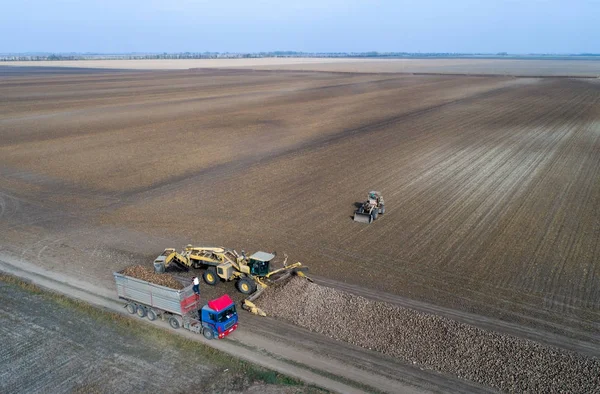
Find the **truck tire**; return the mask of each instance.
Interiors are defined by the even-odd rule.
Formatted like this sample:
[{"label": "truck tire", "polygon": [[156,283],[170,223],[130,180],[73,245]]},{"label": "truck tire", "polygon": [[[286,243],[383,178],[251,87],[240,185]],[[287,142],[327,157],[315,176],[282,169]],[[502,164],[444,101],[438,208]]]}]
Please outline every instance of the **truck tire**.
[{"label": "truck tire", "polygon": [[373,218],[372,214],[369,214],[368,218],[368,222],[369,224],[373,222]]},{"label": "truck tire", "polygon": [[213,286],[216,285],[219,279],[215,267],[210,267],[204,272],[203,277],[204,281],[209,285]]},{"label": "truck tire", "polygon": [[126,306],[127,311],[131,314],[132,314],[136,313],[136,309],[137,309],[136,305],[133,303],[128,303]]},{"label": "truck tire", "polygon": [[147,312],[146,308],[142,305],[138,305],[136,309],[136,311],[137,315],[141,318],[143,318],[146,316]]},{"label": "truck tire", "polygon": [[202,333],[205,338],[209,340],[211,340],[215,337],[214,336],[213,330],[208,327],[204,327]]},{"label": "truck tire", "polygon": [[385,214],[385,206],[386,205],[382,204],[379,210],[379,212],[381,215]]},{"label": "truck tire", "polygon": [[156,312],[152,309],[149,309],[147,312],[147,316],[150,321],[152,321],[156,320],[157,316]]},{"label": "truck tire", "polygon": [[171,316],[168,321],[170,325],[173,329],[178,329],[180,328],[180,324],[178,319],[174,316]]},{"label": "truck tire", "polygon": [[236,285],[238,290],[239,291],[244,294],[249,294],[253,293],[256,289],[256,283],[252,280],[246,277],[239,279]]},{"label": "truck tire", "polygon": [[378,208],[374,208],[372,211],[373,220],[376,220],[378,216]]}]

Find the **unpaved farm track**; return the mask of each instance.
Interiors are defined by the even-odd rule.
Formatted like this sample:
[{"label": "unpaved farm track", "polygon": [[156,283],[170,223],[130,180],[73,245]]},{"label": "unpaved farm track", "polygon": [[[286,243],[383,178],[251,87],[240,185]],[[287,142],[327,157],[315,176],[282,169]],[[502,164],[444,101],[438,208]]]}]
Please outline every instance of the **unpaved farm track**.
[{"label": "unpaved farm track", "polygon": [[[334,286],[428,305],[490,323],[497,318],[518,335],[590,355],[598,355],[600,317],[600,81],[589,80],[347,74],[200,70],[196,71],[17,76],[0,79],[0,249],[52,271],[70,275],[111,289],[111,273],[131,264],[148,263],[166,247],[180,247],[188,243],[218,245],[239,249],[284,251],[309,266],[312,273]],[[387,213],[369,227],[350,220],[355,206],[371,188],[384,192]],[[260,324],[249,317],[247,325],[260,332]]]}]

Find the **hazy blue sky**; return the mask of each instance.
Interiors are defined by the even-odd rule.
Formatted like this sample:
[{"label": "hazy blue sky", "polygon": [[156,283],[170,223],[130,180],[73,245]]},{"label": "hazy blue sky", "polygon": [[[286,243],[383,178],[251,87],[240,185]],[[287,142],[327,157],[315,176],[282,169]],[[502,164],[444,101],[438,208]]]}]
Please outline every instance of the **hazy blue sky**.
[{"label": "hazy blue sky", "polygon": [[260,0],[169,0],[2,0],[0,16],[0,53],[36,51],[57,52],[145,52],[215,51],[248,52],[282,50],[313,51],[360,51],[461,52],[561,53],[600,52],[600,0],[422,0],[418,1],[386,0]]}]

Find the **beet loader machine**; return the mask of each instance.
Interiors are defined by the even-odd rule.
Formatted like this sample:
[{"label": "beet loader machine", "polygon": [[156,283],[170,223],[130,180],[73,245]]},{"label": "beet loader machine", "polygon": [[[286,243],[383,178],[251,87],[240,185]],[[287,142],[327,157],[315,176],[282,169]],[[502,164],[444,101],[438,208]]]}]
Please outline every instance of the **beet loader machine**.
[{"label": "beet loader machine", "polygon": [[355,211],[354,216],[354,221],[362,223],[371,223],[379,217],[377,216],[385,214],[385,207],[383,198],[381,192],[375,191],[370,191],[368,195],[368,199]]},{"label": "beet loader machine", "polygon": [[262,252],[257,252],[248,257],[244,252],[240,254],[234,250],[217,247],[195,247],[189,244],[183,251],[179,252],[172,248],[165,249],[163,253],[155,259],[154,264],[155,273],[163,273],[172,263],[184,269],[192,268],[197,269],[205,268],[203,275],[204,282],[212,286],[217,285],[219,281],[236,281],[236,288],[242,293],[249,296],[243,303],[242,308],[255,314],[266,316],[264,312],[253,303],[267,287],[284,283],[293,275],[303,277],[312,280],[304,274],[308,269],[299,262],[288,265],[286,255],[281,268],[273,269],[272,264],[277,254]]}]

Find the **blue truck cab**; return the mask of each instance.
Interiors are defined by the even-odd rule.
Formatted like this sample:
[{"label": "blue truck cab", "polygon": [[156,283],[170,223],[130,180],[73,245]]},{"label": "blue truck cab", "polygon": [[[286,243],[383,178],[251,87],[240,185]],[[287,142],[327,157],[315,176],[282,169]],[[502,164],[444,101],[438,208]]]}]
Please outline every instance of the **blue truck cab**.
[{"label": "blue truck cab", "polygon": [[202,307],[200,315],[203,329],[202,332],[204,336],[208,339],[218,338],[221,339],[237,329],[238,323],[238,317],[235,304],[231,298],[227,295],[223,295],[222,297],[209,301],[206,305]]}]

